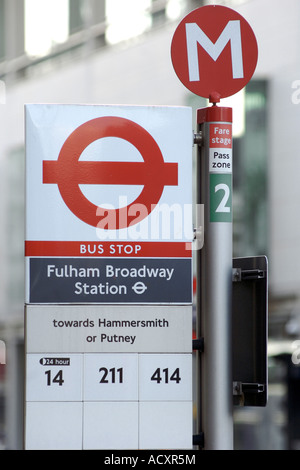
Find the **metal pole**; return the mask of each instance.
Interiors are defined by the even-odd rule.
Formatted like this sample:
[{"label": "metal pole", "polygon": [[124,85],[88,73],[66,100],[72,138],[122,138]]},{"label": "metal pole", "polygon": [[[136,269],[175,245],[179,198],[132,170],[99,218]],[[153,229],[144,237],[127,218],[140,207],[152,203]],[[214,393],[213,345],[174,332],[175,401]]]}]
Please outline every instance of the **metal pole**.
[{"label": "metal pole", "polygon": [[200,392],[201,396],[200,419],[200,428],[204,435],[204,449],[211,450],[233,450],[232,382],[231,317],[232,267],[232,109],[214,105],[208,108],[198,109],[197,114],[198,131],[202,132],[202,145],[199,149],[198,156],[198,179],[197,204],[204,204],[204,246],[198,253],[197,279],[198,291],[198,334],[204,339],[204,350],[201,354],[200,365]]}]

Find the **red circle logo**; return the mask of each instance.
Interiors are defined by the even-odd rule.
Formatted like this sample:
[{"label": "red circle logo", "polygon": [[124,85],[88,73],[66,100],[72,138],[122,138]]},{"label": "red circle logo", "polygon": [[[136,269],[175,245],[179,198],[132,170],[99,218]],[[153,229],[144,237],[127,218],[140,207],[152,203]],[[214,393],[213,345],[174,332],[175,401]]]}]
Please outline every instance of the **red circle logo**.
[{"label": "red circle logo", "polygon": [[258,56],[257,42],[252,29],[246,20],[237,12],[227,7],[210,5],[196,9],[187,15],[178,26],[173,36],[171,47],[171,56],[174,69],[181,82],[191,91],[197,95],[216,101],[220,99],[234,94],[243,88],[250,80],[255,70]]},{"label": "red circle logo", "polygon": [[[120,229],[128,227],[139,222],[149,215],[159,201],[165,185],[178,185],[178,172],[177,163],[165,163],[159,147],[155,140],[146,130],[136,123],[127,119],[119,117],[99,117],[83,124],[73,131],[62,146],[57,161],[43,161],[43,183],[50,184],[57,184],[61,195],[65,203],[75,216],[91,226],[106,229]],[[144,162],[98,161],[80,161],[80,156],[87,146],[93,142],[104,137],[117,137],[125,140],[134,145],[143,157]],[[114,209],[108,209],[97,206],[86,198],[78,184],[121,185],[144,185],[141,193],[132,203],[125,207]]]}]

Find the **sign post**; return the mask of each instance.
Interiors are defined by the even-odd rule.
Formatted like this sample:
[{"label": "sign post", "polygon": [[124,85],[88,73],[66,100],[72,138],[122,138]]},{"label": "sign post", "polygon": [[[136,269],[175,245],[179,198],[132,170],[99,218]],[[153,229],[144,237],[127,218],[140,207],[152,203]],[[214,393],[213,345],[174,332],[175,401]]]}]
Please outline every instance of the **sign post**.
[{"label": "sign post", "polygon": [[205,432],[205,447],[211,449],[233,449],[232,382],[231,362],[232,358],[231,339],[231,323],[232,301],[231,297],[232,281],[232,109],[213,106],[198,111],[197,115],[198,125],[206,144],[199,149],[198,162],[198,204],[204,204],[204,220],[205,234],[204,247],[198,253],[198,293],[199,333],[204,339],[204,350],[201,354],[200,360],[201,368],[201,427]]},{"label": "sign post", "polygon": [[245,86],[253,75],[257,61],[257,44],[255,36],[247,21],[235,11],[226,7],[214,5],[202,7],[191,12],[179,24],[172,39],[171,56],[174,69],[179,79],[191,92],[208,99],[212,106],[197,110],[198,139],[201,143],[197,155],[197,203],[204,206],[204,244],[197,257],[197,329],[198,339],[203,338],[203,350],[198,352],[199,378],[198,395],[198,431],[204,443],[202,447],[209,450],[233,449],[232,382],[232,346],[231,335],[232,295],[232,109],[216,106],[222,98],[233,95]]}]

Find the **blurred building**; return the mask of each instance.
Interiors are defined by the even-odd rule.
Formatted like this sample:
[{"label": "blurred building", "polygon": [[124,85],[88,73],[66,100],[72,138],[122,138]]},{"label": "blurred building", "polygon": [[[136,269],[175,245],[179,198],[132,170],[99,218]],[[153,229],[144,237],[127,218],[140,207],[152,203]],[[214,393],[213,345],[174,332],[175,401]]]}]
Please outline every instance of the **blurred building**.
[{"label": "blurred building", "polygon": [[235,414],[235,448],[272,449],[298,448],[300,435],[298,425],[295,393],[298,386],[298,368],[291,362],[294,340],[300,339],[300,220],[298,213],[300,194],[299,124],[300,120],[300,56],[298,50],[300,23],[300,5],[298,0],[231,0],[215,2],[195,0],[75,0],[0,0],[0,189],[0,339],[6,343],[6,365],[0,368],[0,448],[17,449],[22,447],[24,359],[24,253],[24,103],[88,103],[109,104],[188,105],[196,109],[207,105],[204,100],[191,94],[179,81],[171,65],[170,46],[177,23],[191,10],[206,4],[222,4],[238,10],[250,23],[258,39],[259,59],[254,77],[243,91],[220,104],[234,107],[234,256],[251,256],[265,254],[269,257],[269,321],[270,367],[269,406],[265,409],[236,409]]}]

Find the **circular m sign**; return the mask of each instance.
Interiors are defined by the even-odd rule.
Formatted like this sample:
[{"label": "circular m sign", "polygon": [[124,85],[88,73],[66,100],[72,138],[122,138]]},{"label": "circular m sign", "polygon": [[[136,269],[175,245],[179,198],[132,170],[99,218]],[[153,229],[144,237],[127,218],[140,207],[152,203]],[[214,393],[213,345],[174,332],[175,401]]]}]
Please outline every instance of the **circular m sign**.
[{"label": "circular m sign", "polygon": [[173,36],[171,47],[171,56],[174,69],[181,82],[191,91],[197,95],[207,98],[212,102],[217,102],[222,98],[233,95],[244,87],[252,77],[256,67],[258,55],[257,42],[254,33],[247,21],[237,12],[227,7],[214,5],[198,8],[187,15],[178,26]]}]

